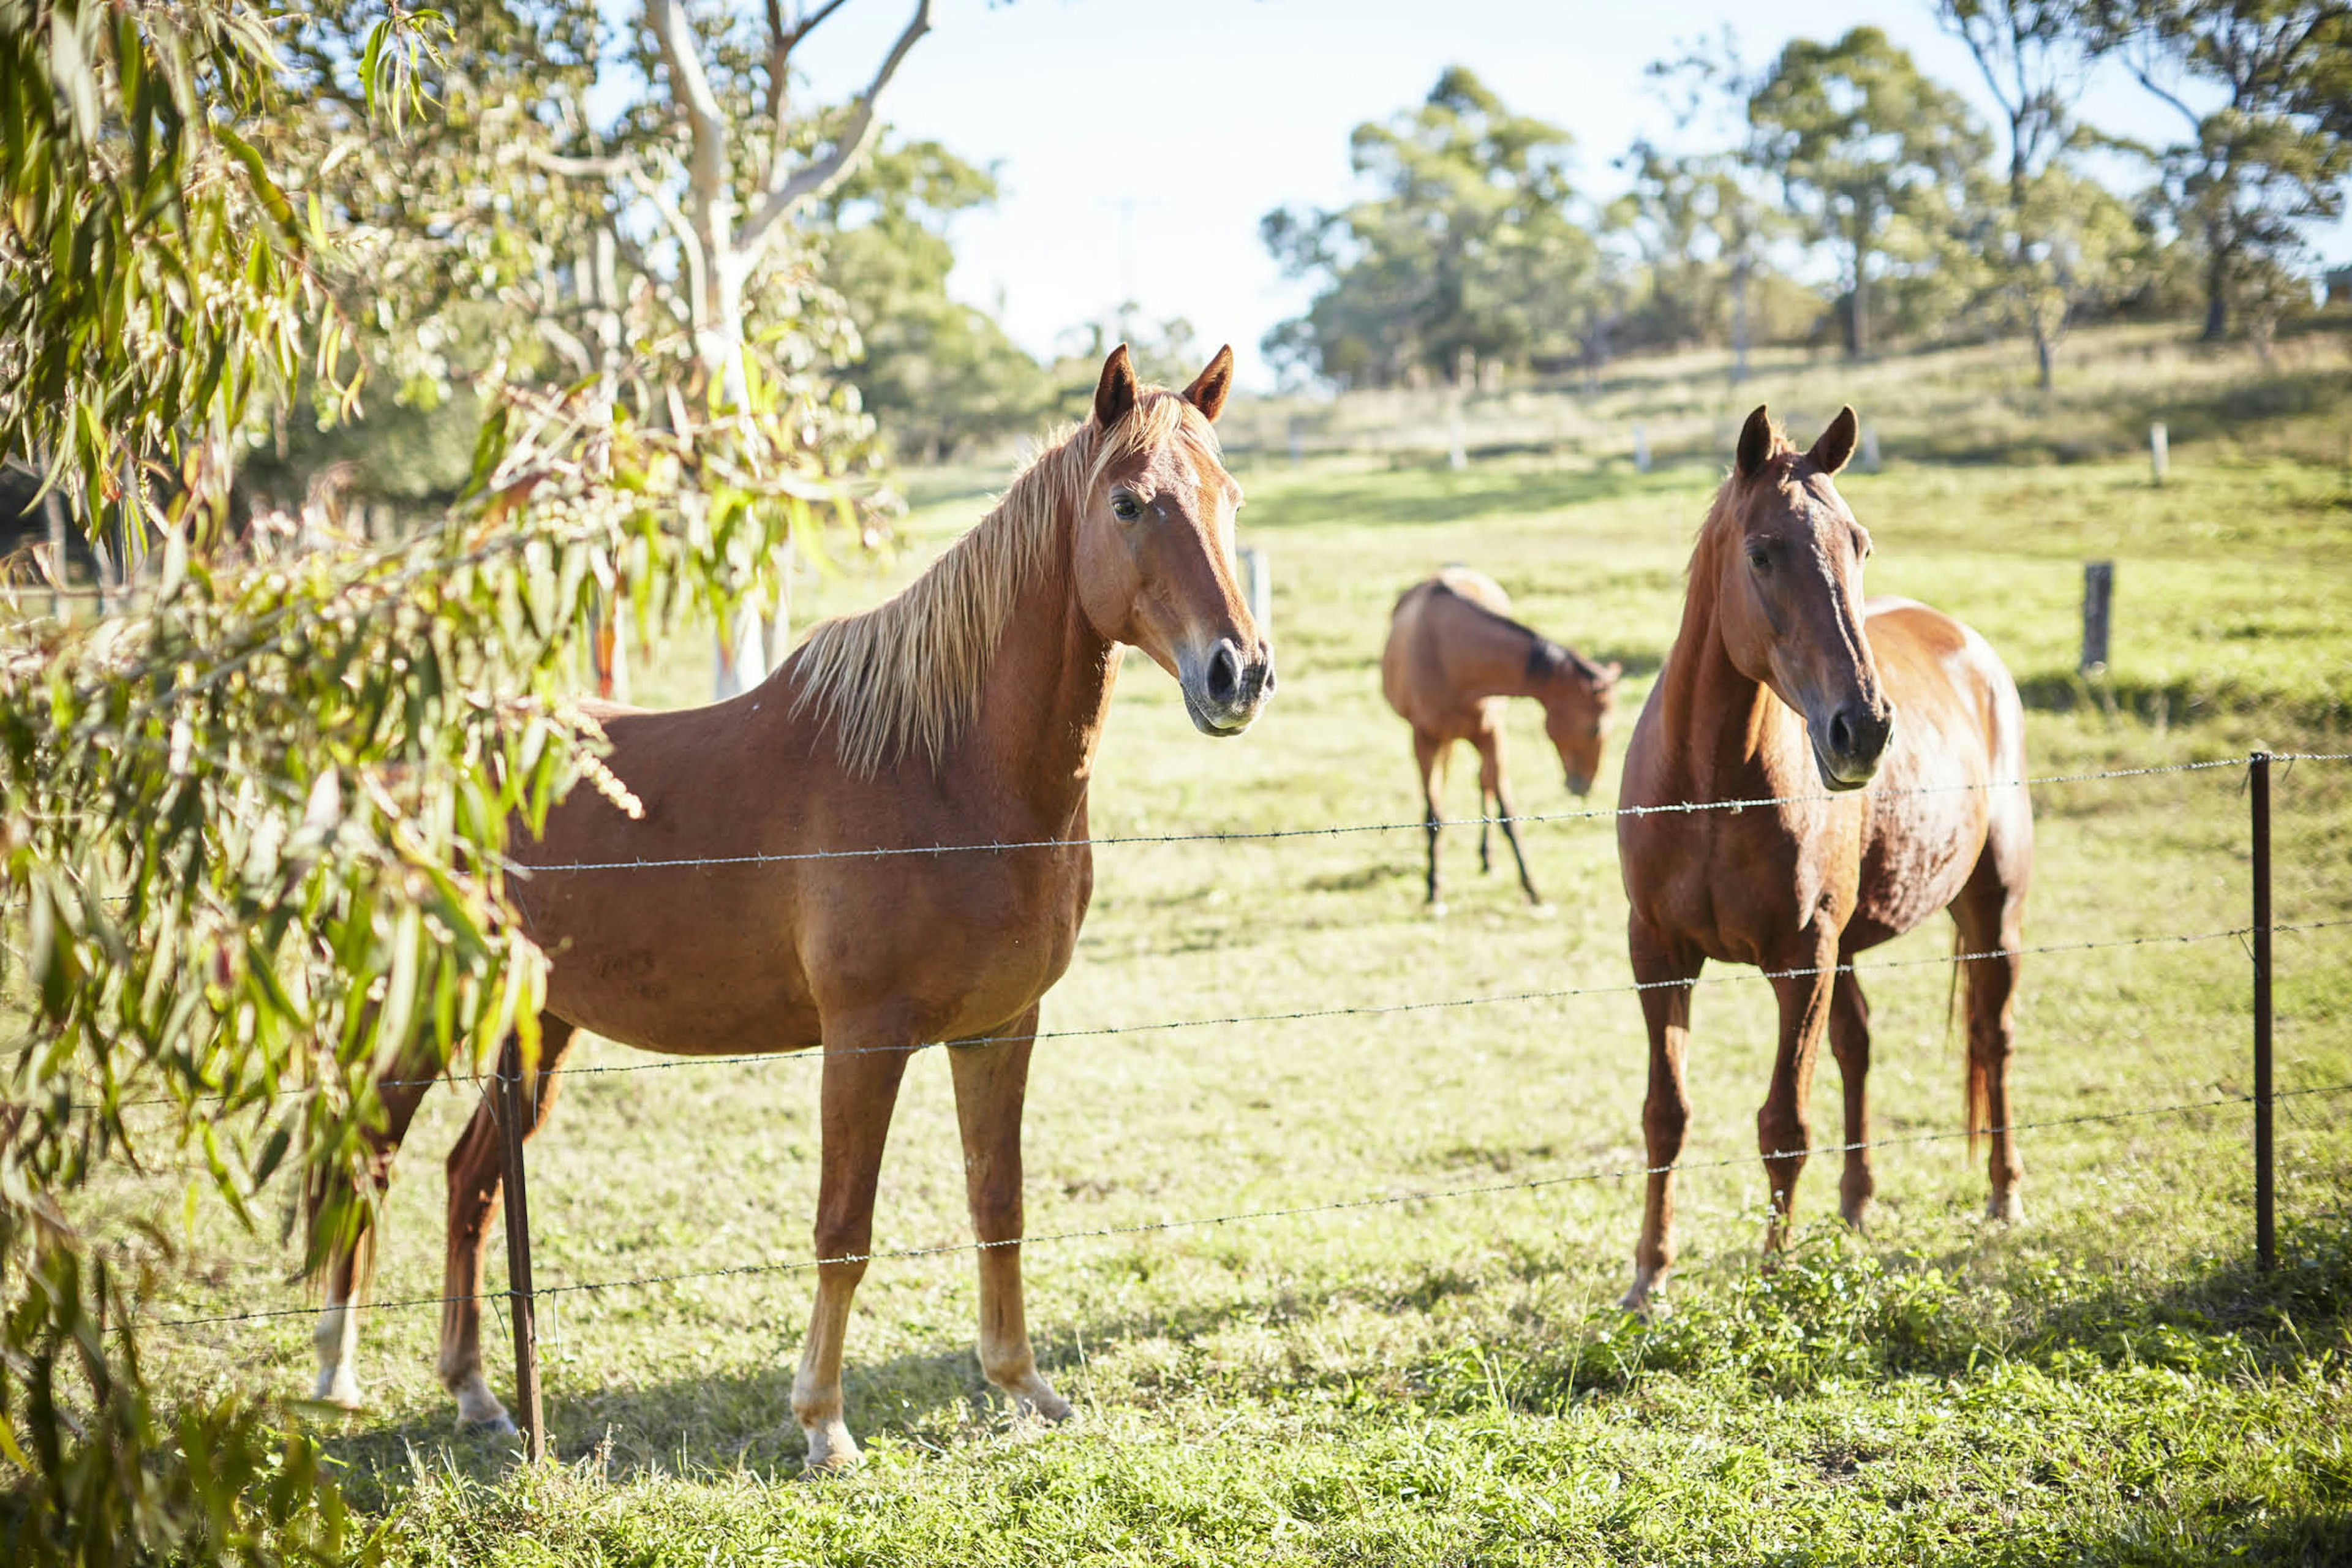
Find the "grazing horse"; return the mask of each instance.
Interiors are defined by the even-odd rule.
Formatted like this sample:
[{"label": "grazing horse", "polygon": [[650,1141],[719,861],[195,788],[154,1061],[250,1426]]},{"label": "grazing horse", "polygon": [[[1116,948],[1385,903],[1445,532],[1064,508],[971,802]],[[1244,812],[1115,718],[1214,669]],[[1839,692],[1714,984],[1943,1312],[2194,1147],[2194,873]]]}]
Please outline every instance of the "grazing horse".
[{"label": "grazing horse", "polygon": [[[669,713],[595,707],[611,743],[605,762],[644,805],[634,821],[590,790],[576,791],[551,812],[539,841],[518,845],[522,913],[552,962],[541,1055],[527,1091],[532,1130],[545,1122],[558,1070],[580,1030],[667,1055],[714,1056],[823,1048],[815,1302],[792,1396],[813,1468],[846,1467],[860,1457],[844,1417],[840,1366],[853,1294],[866,1269],[879,1163],[908,1054],[925,1042],[948,1042],[979,1262],[981,1367],[1020,1409],[1060,1420],[1070,1409],[1035,1366],[1024,1318],[1020,1270],[1022,1107],[1041,998],[1066,969],[1091,895],[1087,790],[1125,644],[1138,647],[1177,679],[1195,727],[1214,737],[1246,730],[1275,687],[1272,654],[1235,584],[1232,535],[1241,489],[1222,465],[1213,426],[1233,380],[1227,349],[1181,394],[1139,384],[1123,344],[1107,358],[1087,420],[1028,464],[989,515],[900,595],[874,610],[822,625],[763,684],[722,703]],[[512,1430],[483,1375],[479,1334],[483,1246],[503,1166],[493,1115],[485,1102],[449,1156],[446,1294],[438,1371],[468,1426]],[[320,1398],[352,1404],[353,1293],[364,1267],[350,1247],[333,1258],[318,1332]],[[1021,851],[793,859],[809,852],[1040,842]],[[404,1133],[422,1089],[388,1086],[379,1172]],[[746,858],[765,863],[596,869],[614,862]]]},{"label": "grazing horse", "polygon": [[1692,555],[1681,628],[1628,744],[1621,805],[1646,808],[1773,798],[1773,805],[1619,817],[1621,867],[1631,906],[1629,945],[1651,1043],[1644,1127],[1651,1172],[1629,1307],[1642,1308],[1673,1265],[1674,1176],[1691,1103],[1684,1081],[1692,984],[1709,958],[1772,971],[1780,1014],[1779,1049],[1757,1127],[1771,1198],[1767,1256],[1782,1245],[1809,1133],[1807,1105],[1816,1051],[1825,1026],[1845,1090],[1842,1216],[1859,1229],[1874,1186],[1867,1141],[1868,1008],[1849,961],[1948,908],[1962,951],[2003,954],[1966,963],[1969,1047],[1965,1102],[1970,1142],[1990,1128],[1990,1215],[2021,1218],[2007,1084],[2021,911],[2032,865],[2032,821],[2023,777],[2022,710],[2011,676],[1977,632],[1916,602],[1861,597],[1869,540],[1832,482],[1855,447],[1857,420],[1844,408],[1809,451],[1797,452],[1759,407],[1748,421]]},{"label": "grazing horse", "polygon": [[1479,755],[1481,800],[1480,869],[1490,870],[1488,822],[1498,816],[1528,900],[1540,905],[1518,840],[1504,769],[1501,722],[1506,697],[1532,697],[1544,707],[1547,734],[1559,755],[1570,792],[1582,797],[1594,781],[1613,709],[1618,664],[1599,666],[1510,617],[1508,596],[1493,579],[1465,567],[1451,566],[1409,589],[1396,601],[1381,667],[1384,695],[1391,708],[1411,725],[1424,799],[1428,861],[1425,901],[1442,912],[1437,855],[1444,761],[1457,741],[1469,741]]}]

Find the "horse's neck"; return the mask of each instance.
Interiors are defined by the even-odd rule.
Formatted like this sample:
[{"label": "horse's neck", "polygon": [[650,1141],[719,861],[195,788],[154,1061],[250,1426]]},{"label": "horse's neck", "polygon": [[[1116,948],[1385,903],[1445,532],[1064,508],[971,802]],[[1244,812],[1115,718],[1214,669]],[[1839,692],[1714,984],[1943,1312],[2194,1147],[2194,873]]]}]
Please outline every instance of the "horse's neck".
[{"label": "horse's neck", "polygon": [[1538,641],[1528,631],[1466,602],[1452,605],[1453,626],[1443,641],[1443,658],[1450,683],[1461,696],[1472,698],[1534,695],[1538,683],[1529,663]]},{"label": "horse's neck", "polygon": [[1777,729],[1789,712],[1767,686],[1739,670],[1726,649],[1714,606],[1713,574],[1694,566],[1683,623],[1661,675],[1661,721],[1678,797],[1696,802],[1734,798],[1753,792],[1758,767],[1777,739]]},{"label": "horse's neck", "polygon": [[1066,536],[1049,545],[1045,564],[1025,582],[984,676],[974,721],[948,766],[991,804],[992,815],[1008,809],[1030,827],[1056,837],[1078,831],[1096,750],[1107,718],[1118,665],[1118,648],[1096,634],[1076,598]]}]

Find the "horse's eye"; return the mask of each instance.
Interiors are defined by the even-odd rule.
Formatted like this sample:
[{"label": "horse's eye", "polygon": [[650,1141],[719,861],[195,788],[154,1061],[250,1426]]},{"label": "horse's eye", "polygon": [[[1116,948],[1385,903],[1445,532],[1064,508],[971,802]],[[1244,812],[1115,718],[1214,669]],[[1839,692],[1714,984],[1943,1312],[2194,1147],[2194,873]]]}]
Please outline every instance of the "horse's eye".
[{"label": "horse's eye", "polygon": [[1760,573],[1769,570],[1770,559],[1769,552],[1761,545],[1750,545],[1747,552],[1747,557],[1749,563],[1754,570]]},{"label": "horse's eye", "polygon": [[1112,498],[1111,505],[1114,514],[1122,521],[1133,521],[1142,514],[1142,504],[1134,495],[1120,491]]}]

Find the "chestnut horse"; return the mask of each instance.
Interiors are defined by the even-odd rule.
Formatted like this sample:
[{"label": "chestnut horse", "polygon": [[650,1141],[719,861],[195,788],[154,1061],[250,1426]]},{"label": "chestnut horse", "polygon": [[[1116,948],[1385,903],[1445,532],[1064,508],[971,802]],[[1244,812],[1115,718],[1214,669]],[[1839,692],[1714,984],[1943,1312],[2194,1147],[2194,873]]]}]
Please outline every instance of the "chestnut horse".
[{"label": "chestnut horse", "polygon": [[1504,766],[1501,723],[1506,697],[1532,697],[1544,707],[1547,734],[1559,756],[1571,795],[1586,795],[1599,769],[1604,739],[1613,712],[1618,665],[1599,666],[1510,617],[1508,596],[1492,578],[1461,566],[1450,566],[1406,591],[1395,604],[1381,667],[1384,695],[1391,708],[1411,725],[1424,800],[1427,845],[1426,902],[1442,912],[1437,852],[1444,763],[1455,742],[1468,741],[1478,752],[1481,804],[1480,871],[1491,869],[1488,830],[1498,816],[1529,902],[1540,905],[1517,833]]},{"label": "chestnut horse", "polygon": [[[1090,418],[1030,463],[987,517],[906,590],[877,609],[821,626],[762,685],[718,705],[667,713],[600,708],[612,769],[644,805],[636,821],[583,788],[554,808],[540,841],[518,846],[523,914],[552,961],[541,1060],[528,1092],[535,1131],[578,1029],[668,1055],[710,1056],[824,1049],[814,1308],[791,1398],[814,1468],[856,1462],[839,1382],[845,1330],[865,1263],[884,1142],[909,1052],[926,1042],[948,1042],[978,1258],[982,1370],[1021,1410],[1060,1420],[1070,1409],[1036,1368],[1025,1324],[1020,1272],[1022,1107],[1040,999],[1066,969],[1092,889],[1087,794],[1124,645],[1137,646],[1178,680],[1195,727],[1214,737],[1244,731],[1275,687],[1272,656],[1236,585],[1231,538],[1241,489],[1223,467],[1213,426],[1233,379],[1227,349],[1181,394],[1138,385],[1124,345],[1103,366]],[[438,1370],[468,1426],[512,1430],[484,1377],[479,1340],[483,1246],[503,1166],[490,1107],[480,1106],[449,1158],[446,1293]],[[333,1259],[318,1332],[320,1398],[355,1404],[353,1292],[365,1264],[350,1247]],[[1051,848],[596,870],[568,867],[1044,840]],[[393,1086],[376,1168],[381,1177],[423,1090]]]},{"label": "chestnut horse", "polygon": [[[1871,542],[1832,482],[1854,448],[1858,426],[1850,407],[1802,454],[1783,438],[1759,406],[1743,427],[1733,471],[1717,494],[1692,556],[1681,628],[1628,744],[1621,805],[1639,808],[1776,797],[1773,805],[1620,817],[1620,863],[1631,906],[1629,946],[1651,1040],[1644,1128],[1651,1170],[1629,1306],[1642,1308],[1673,1265],[1674,1176],[1690,1107],[1684,1079],[1692,984],[1709,958],[1772,971],[1780,1014],[1779,1049],[1757,1128],[1771,1198],[1767,1254],[1780,1247],[1810,1133],[1807,1112],[1812,1067],[1825,1025],[1844,1087],[1844,1144],[1867,1142],[1868,1007],[1849,961],[1948,908],[1962,952],[2004,954],[1967,963],[1966,1121],[1971,1142],[1990,1127],[1990,1215],[2021,1217],[2007,1084],[2022,903],[2031,872],[2033,826],[2023,778],[2022,709],[2011,677],[1979,634],[1939,612],[1904,599],[1862,599],[1863,565]],[[1841,1193],[1843,1219],[1860,1228],[1874,1185],[1868,1149],[1847,1148]]]}]

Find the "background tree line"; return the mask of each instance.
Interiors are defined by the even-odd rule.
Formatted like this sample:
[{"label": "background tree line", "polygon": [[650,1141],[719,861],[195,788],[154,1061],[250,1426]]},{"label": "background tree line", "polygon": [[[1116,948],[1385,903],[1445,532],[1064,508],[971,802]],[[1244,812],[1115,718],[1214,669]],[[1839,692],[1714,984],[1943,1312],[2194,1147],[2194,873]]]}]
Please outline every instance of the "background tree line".
[{"label": "background tree line", "polygon": [[[1990,127],[1874,26],[1831,40],[1792,39],[1770,60],[1750,66],[1727,35],[1651,68],[1695,153],[1638,140],[1619,160],[1633,189],[1605,203],[1576,188],[1566,131],[1512,110],[1465,68],[1447,68],[1421,107],[1353,132],[1350,162],[1371,194],[1339,210],[1276,209],[1262,220],[1262,238],[1287,273],[1318,288],[1308,310],[1269,333],[1264,348],[1292,372],[1351,387],[1464,379],[1483,368],[1554,373],[1636,350],[1728,344],[1739,375],[1751,342],[1836,337],[1850,356],[1905,343],[2018,334],[2031,340],[2046,388],[2069,324],[2098,315],[2202,313],[2207,339],[2242,332],[2264,343],[2282,318],[2313,302],[2305,229],[2340,214],[2352,159],[2352,8],[2336,0],[1929,0],[1940,25],[1964,43],[2000,114]],[[2076,112],[2093,71],[2115,61],[2179,119],[2179,140],[2149,147],[2103,133]]]}]

